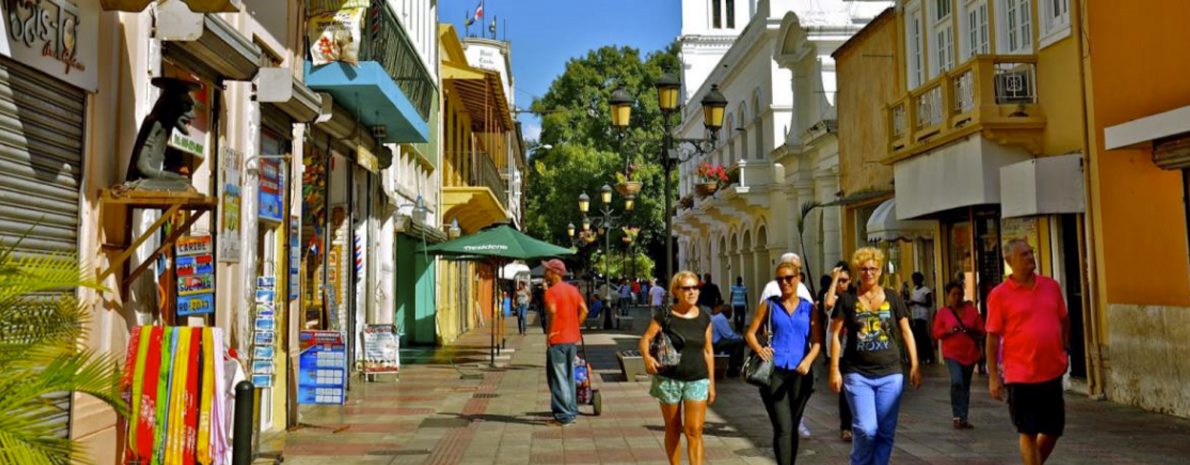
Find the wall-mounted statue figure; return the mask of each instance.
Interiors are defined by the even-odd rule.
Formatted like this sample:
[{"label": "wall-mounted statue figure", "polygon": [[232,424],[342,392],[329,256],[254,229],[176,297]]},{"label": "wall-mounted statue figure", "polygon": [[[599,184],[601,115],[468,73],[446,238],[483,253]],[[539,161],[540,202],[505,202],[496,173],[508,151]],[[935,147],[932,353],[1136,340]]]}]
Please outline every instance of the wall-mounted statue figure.
[{"label": "wall-mounted statue figure", "polygon": [[201,161],[190,163],[183,159],[192,155],[166,149],[174,130],[188,136],[188,125],[195,116],[195,102],[190,93],[201,88],[199,84],[182,79],[159,77],[151,79],[151,83],[162,91],[153,108],[142,123],[135,142],[124,187],[134,190],[186,191],[190,189],[190,178],[176,169],[197,166]]}]

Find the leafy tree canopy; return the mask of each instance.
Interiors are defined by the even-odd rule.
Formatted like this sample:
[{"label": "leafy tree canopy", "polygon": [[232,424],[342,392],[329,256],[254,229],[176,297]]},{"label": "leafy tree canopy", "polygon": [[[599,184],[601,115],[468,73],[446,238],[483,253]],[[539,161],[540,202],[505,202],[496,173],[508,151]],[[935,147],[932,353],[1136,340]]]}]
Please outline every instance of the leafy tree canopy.
[{"label": "leafy tree canopy", "polygon": [[[585,57],[571,59],[543,97],[532,102],[533,110],[542,114],[541,146],[548,145],[553,149],[534,151],[526,187],[525,227],[530,234],[557,243],[568,243],[567,224],[572,223],[581,229],[582,214],[578,211],[578,197],[585,192],[591,199],[590,218],[600,217],[600,187],[616,183],[615,173],[625,171],[627,163],[633,163],[632,179],[643,184],[633,212],[624,212],[624,198],[616,193],[610,206],[619,215],[612,233],[612,243],[620,244],[621,226],[635,226],[641,229],[636,249],[648,251],[656,261],[664,261],[664,180],[659,158],[660,142],[665,130],[654,85],[663,72],[679,70],[678,47],[674,44],[665,49],[650,53],[642,59],[640,52],[635,48],[607,46],[589,51]],[[635,98],[630,124],[622,141],[612,125],[609,101],[612,92],[622,86]]]}]

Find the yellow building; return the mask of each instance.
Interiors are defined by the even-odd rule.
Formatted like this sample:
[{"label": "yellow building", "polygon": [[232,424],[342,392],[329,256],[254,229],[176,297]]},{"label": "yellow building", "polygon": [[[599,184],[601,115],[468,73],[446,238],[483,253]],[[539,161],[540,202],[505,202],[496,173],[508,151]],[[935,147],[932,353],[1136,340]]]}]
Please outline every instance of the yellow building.
[{"label": "yellow building", "polygon": [[[443,164],[442,203],[444,228],[455,226],[458,234],[470,234],[498,222],[520,219],[510,211],[519,211],[519,197],[509,185],[519,182],[519,173],[523,165],[521,138],[512,118],[511,107],[506,92],[507,72],[473,66],[453,26],[439,24],[442,85],[442,140],[440,144]],[[490,266],[473,262],[444,261],[439,277],[438,343],[448,343],[466,331],[491,320],[493,300],[491,294],[494,273]],[[491,46],[497,49],[502,42],[487,41],[479,47]]]},{"label": "yellow building", "polygon": [[1179,416],[1190,416],[1190,361],[1179,352],[1190,342],[1186,328],[1190,326],[1190,267],[1187,250],[1190,180],[1190,100],[1190,66],[1184,46],[1190,38],[1184,19],[1190,16],[1190,3],[1179,0],[1150,1],[1142,8],[1123,2],[1097,0],[1075,2],[1083,7],[1070,9],[1085,32],[1081,45],[1082,73],[1067,82],[1072,87],[1081,78],[1087,102],[1087,152],[1091,154],[1088,172],[1093,217],[1089,226],[1093,254],[1091,286],[1095,310],[1087,337],[1101,349],[1105,393],[1110,400]]},{"label": "yellow building", "polygon": [[[913,240],[890,245],[892,262],[888,271],[895,284],[916,270],[931,276],[936,288],[960,280],[968,298],[986,312],[986,295],[1010,273],[1001,256],[1001,243],[1022,236],[1036,249],[1040,273],[1057,278],[1063,285],[1076,335],[1072,340],[1072,379],[1087,379],[1094,363],[1083,337],[1086,296],[1080,271],[1085,269],[1083,151],[1083,105],[1077,82],[1081,25],[1072,20],[1071,0],[902,0],[836,53],[840,75],[840,167],[844,196],[845,251],[872,240]],[[1099,388],[1093,377],[1087,381],[1092,392]]]}]

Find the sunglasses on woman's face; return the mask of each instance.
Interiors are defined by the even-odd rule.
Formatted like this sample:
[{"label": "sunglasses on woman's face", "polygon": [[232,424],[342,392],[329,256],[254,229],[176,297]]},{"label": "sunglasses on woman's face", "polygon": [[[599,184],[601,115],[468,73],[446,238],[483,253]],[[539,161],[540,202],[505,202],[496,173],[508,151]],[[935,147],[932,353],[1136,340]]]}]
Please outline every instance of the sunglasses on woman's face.
[{"label": "sunglasses on woman's face", "polygon": [[778,276],[776,279],[778,282],[791,283],[797,278],[797,275],[788,275],[786,276]]},{"label": "sunglasses on woman's face", "polygon": [[696,285],[694,286],[680,286],[678,289],[688,293],[691,292],[695,292],[699,291],[700,287]]}]

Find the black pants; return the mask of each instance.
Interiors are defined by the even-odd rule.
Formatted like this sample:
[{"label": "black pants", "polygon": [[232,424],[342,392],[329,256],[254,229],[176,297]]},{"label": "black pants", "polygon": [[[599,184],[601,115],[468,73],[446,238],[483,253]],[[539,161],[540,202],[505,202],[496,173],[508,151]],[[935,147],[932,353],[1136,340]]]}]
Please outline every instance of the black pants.
[{"label": "black pants", "polygon": [[743,330],[749,324],[746,320],[747,306],[733,306],[733,310],[732,317],[735,331],[742,334]]},{"label": "black pants", "polygon": [[722,340],[718,343],[714,344],[713,349],[715,353],[726,353],[730,356],[726,374],[729,377],[736,377],[739,373],[741,369],[745,344],[743,340]]},{"label": "black pants", "polygon": [[760,393],[773,427],[773,444],[778,464],[785,465],[796,463],[800,438],[797,430],[813,387],[813,374],[800,375],[794,371],[777,368],[772,373],[770,387],[760,389]]},{"label": "black pants", "polygon": [[933,343],[928,320],[923,320],[913,319],[911,322],[911,328],[915,340],[918,358],[921,363],[934,363],[934,358]]},{"label": "black pants", "polygon": [[852,421],[853,419],[850,407],[844,392],[841,390],[838,395],[838,406],[840,422],[840,431],[851,431],[852,427]]}]

